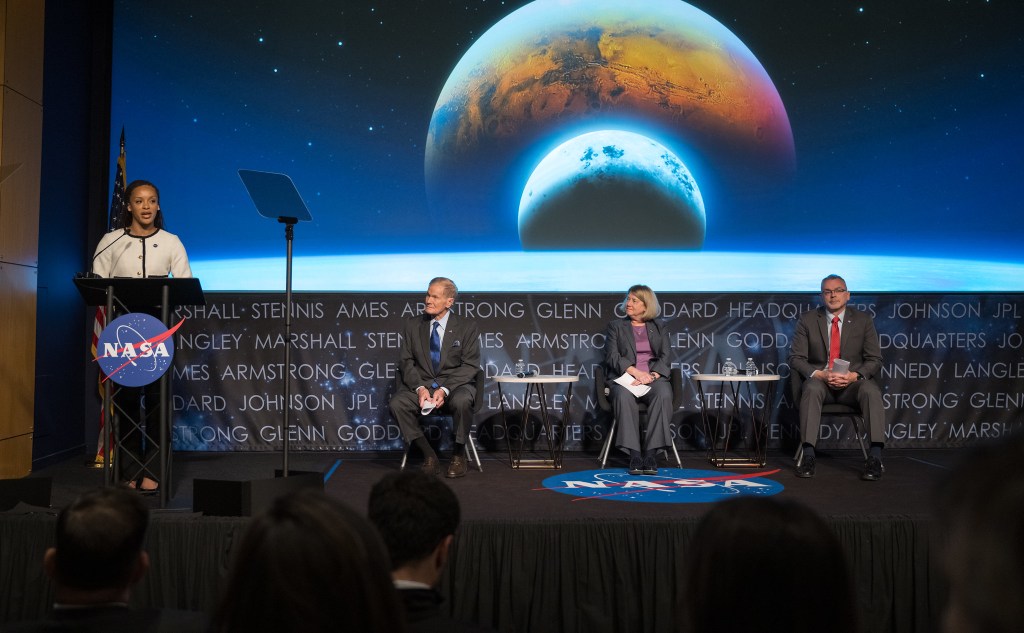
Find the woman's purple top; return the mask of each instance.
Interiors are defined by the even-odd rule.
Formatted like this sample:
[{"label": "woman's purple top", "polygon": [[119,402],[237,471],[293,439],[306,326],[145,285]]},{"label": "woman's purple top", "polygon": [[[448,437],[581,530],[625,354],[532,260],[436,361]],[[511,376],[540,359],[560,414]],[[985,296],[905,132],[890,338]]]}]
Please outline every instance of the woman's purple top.
[{"label": "woman's purple top", "polygon": [[637,353],[635,366],[639,371],[648,372],[650,359],[653,357],[651,345],[648,336],[646,324],[639,326],[631,324]]}]

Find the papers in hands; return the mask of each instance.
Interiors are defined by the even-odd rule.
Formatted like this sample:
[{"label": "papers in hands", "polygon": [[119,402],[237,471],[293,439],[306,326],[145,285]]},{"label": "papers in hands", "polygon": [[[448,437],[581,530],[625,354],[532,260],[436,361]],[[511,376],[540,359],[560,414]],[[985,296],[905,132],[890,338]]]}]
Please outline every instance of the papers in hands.
[{"label": "papers in hands", "polygon": [[435,403],[431,400],[427,400],[423,405],[421,409],[421,415],[425,416],[430,414],[435,407]]},{"label": "papers in hands", "polygon": [[850,363],[849,361],[838,358],[834,360],[832,370],[833,373],[842,375],[849,373]]},{"label": "papers in hands", "polygon": [[623,373],[620,377],[616,378],[614,382],[628,389],[634,396],[638,398],[644,395],[650,391],[650,385],[632,385],[635,379],[627,373]]}]

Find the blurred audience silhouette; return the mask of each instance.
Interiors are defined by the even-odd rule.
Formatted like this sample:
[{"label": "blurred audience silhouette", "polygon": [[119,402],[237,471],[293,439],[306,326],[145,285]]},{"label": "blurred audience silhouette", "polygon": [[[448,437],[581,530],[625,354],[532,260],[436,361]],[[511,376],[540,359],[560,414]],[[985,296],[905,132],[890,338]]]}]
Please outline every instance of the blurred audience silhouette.
[{"label": "blurred audience silhouette", "polygon": [[381,539],[371,524],[343,503],[328,497],[321,491],[304,490],[275,500],[267,512],[253,519],[235,553],[224,593],[214,616],[214,631],[248,633],[261,631],[307,633],[346,631],[392,633],[406,630],[400,602],[389,575],[389,559]]},{"label": "blurred audience silhouette", "polygon": [[1009,633],[1024,630],[1024,483],[1024,433],[1018,431],[1008,438],[970,450],[938,488],[938,518],[947,531],[948,541],[942,551],[942,565],[949,583],[949,598],[945,605],[942,624],[945,633]]},{"label": "blurred audience silhouette", "polygon": [[460,518],[460,507],[457,497],[443,481],[419,471],[406,471],[387,475],[373,486],[368,505],[368,517],[380,532],[391,556],[393,580],[402,597],[410,630],[416,633],[446,632],[452,633],[488,630],[469,623],[460,622],[447,616],[442,610],[443,598],[436,588],[448,560],[449,553]]},{"label": "blurred audience silhouette", "polygon": [[6,631],[52,633],[67,631],[115,633],[124,632],[197,632],[206,630],[207,618],[202,613],[167,609],[134,609],[129,607],[133,587],[143,578],[149,569],[150,559],[143,546],[149,522],[149,510],[138,494],[125,488],[102,488],[84,492],[59,513],[56,524],[54,545],[44,553],[43,568],[55,585],[55,602],[50,616],[44,621],[11,625]]},{"label": "blurred audience silhouette", "polygon": [[689,633],[734,633],[738,631],[757,631],[761,633],[810,633],[814,632],[853,633],[858,630],[852,582],[842,549],[832,530],[813,510],[796,502],[769,497],[742,497],[717,503],[703,518],[695,531],[678,600],[680,630]]}]

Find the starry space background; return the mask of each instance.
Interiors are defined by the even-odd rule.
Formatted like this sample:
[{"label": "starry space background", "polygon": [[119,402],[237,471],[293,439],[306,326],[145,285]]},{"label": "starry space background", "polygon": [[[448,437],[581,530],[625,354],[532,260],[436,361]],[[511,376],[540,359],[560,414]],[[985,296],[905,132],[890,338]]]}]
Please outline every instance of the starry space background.
[{"label": "starry space background", "polygon": [[[424,145],[431,114],[443,85],[462,55],[488,28],[527,2],[491,0],[340,0],[140,2],[115,1],[111,158],[113,165],[121,126],[126,130],[128,179],[145,178],[158,184],[168,229],[184,239],[192,259],[278,256],[283,251],[281,227],[257,215],[236,173],[241,168],[290,173],[314,217],[314,227],[299,226],[296,246],[304,256],[489,249],[487,238],[474,237],[470,246],[449,231],[444,240],[425,240]],[[836,249],[867,254],[923,254],[1024,262],[1019,242],[1023,228],[1024,112],[1024,5],[1010,1],[695,0],[691,3],[731,29],[767,70],[784,102],[796,142],[797,172],[791,181],[735,211],[735,220],[709,231],[705,251],[828,252]]]}]

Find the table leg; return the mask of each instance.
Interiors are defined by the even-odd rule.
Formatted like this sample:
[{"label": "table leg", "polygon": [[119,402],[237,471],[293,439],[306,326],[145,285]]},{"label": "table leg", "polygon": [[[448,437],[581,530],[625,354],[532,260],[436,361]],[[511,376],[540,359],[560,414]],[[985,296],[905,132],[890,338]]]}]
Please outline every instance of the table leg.
[{"label": "table leg", "polygon": [[[546,405],[546,394],[543,383],[533,383],[527,382],[525,392],[522,422],[518,446],[514,448],[507,420],[506,405],[500,382],[498,384],[503,424],[505,425],[510,465],[512,469],[533,468],[562,468],[564,443],[563,434],[565,425],[564,420],[568,418],[572,394],[572,386],[570,382],[567,392],[566,405],[563,411],[563,425],[557,435]],[[526,431],[530,423],[530,409],[533,395],[539,399],[539,413],[542,427],[547,435],[546,441],[550,458],[532,459],[523,459],[522,454],[524,446]]]},{"label": "table leg", "polygon": [[[751,427],[749,439],[745,441],[745,456],[727,457],[731,441],[732,419],[742,425],[745,417],[741,403],[743,388],[741,382],[730,380],[728,394],[732,399],[731,407],[722,404],[727,394],[724,380],[720,385],[716,418],[713,426],[710,419],[712,414],[701,383],[698,383],[702,419],[706,435],[710,434],[708,453],[709,462],[716,467],[760,467],[766,464],[768,417],[772,401],[770,387],[765,396],[765,403],[760,411],[756,411],[757,388],[753,381],[748,381],[746,394],[750,402],[749,409]],[[726,418],[721,450],[718,449],[719,436],[722,432],[723,418]]]},{"label": "table leg", "polygon": [[498,382],[499,399],[502,419],[504,430],[505,428],[506,442],[509,456],[510,466],[512,468],[516,468],[515,460],[513,456],[512,445],[512,439],[510,435],[510,428],[507,422],[506,409],[505,401],[503,396],[502,387],[502,383]]}]

